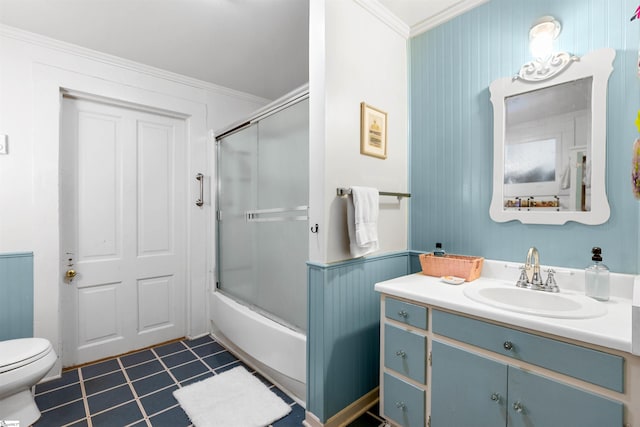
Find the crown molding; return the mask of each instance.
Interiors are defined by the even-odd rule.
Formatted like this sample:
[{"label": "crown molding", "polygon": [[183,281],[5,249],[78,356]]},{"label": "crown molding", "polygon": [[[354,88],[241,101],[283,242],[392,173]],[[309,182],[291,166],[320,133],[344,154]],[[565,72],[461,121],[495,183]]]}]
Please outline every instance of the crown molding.
[{"label": "crown molding", "polygon": [[204,81],[137,62],[83,47],[13,27],[0,23],[0,37],[9,38],[76,56],[98,62],[168,81],[219,94],[262,104],[266,104],[271,100]]},{"label": "crown molding", "polygon": [[414,37],[438,26],[470,10],[490,1],[491,0],[460,0],[452,6],[433,16],[411,27],[410,32],[410,37]]},{"label": "crown molding", "polygon": [[352,0],[357,4],[369,12],[405,39],[410,38],[410,27],[403,21],[390,11],[377,0]]}]

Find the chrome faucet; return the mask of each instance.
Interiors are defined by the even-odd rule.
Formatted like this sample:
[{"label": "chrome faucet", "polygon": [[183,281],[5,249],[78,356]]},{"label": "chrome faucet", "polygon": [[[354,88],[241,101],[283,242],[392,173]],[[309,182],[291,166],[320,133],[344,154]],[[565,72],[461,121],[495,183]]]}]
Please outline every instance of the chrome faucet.
[{"label": "chrome faucet", "polygon": [[551,292],[560,292],[554,277],[555,270],[550,269],[548,271],[548,275],[545,283],[542,282],[542,278],[540,272],[539,253],[536,247],[531,247],[528,251],[525,265],[521,267],[521,274],[515,286],[535,290],[541,290]]}]

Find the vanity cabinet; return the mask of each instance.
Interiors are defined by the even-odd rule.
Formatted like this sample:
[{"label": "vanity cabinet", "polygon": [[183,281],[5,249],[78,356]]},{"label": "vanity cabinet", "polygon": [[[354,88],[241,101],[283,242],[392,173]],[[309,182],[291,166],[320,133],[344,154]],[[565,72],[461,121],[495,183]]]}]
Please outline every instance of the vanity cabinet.
[{"label": "vanity cabinet", "polygon": [[465,427],[469,426],[576,427],[624,426],[625,404],[614,397],[625,394],[625,359],[618,355],[554,339],[533,333],[446,311],[439,308],[383,295],[381,318],[381,414],[391,425],[407,427]]},{"label": "vanity cabinet", "polygon": [[523,427],[534,426],[623,426],[623,407],[621,403],[531,372],[434,340],[432,350],[431,427],[458,426],[484,426],[488,427],[509,426]]}]

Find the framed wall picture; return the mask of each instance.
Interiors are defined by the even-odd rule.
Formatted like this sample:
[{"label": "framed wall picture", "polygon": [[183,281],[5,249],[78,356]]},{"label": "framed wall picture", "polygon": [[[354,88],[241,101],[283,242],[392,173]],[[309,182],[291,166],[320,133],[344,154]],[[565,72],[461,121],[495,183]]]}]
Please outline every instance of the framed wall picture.
[{"label": "framed wall picture", "polygon": [[387,113],[362,102],[361,105],[361,145],[360,150],[361,154],[377,157],[385,160],[387,156]]}]

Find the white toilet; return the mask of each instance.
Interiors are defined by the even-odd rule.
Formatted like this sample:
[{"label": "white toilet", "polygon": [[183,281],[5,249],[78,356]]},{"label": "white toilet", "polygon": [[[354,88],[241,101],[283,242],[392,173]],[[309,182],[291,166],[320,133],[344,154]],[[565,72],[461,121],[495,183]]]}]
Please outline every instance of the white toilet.
[{"label": "white toilet", "polygon": [[48,340],[41,338],[22,338],[3,341],[0,341],[0,420],[6,420],[19,421],[20,426],[29,426],[39,419],[40,413],[30,389],[43,378],[56,362],[57,356]]}]

